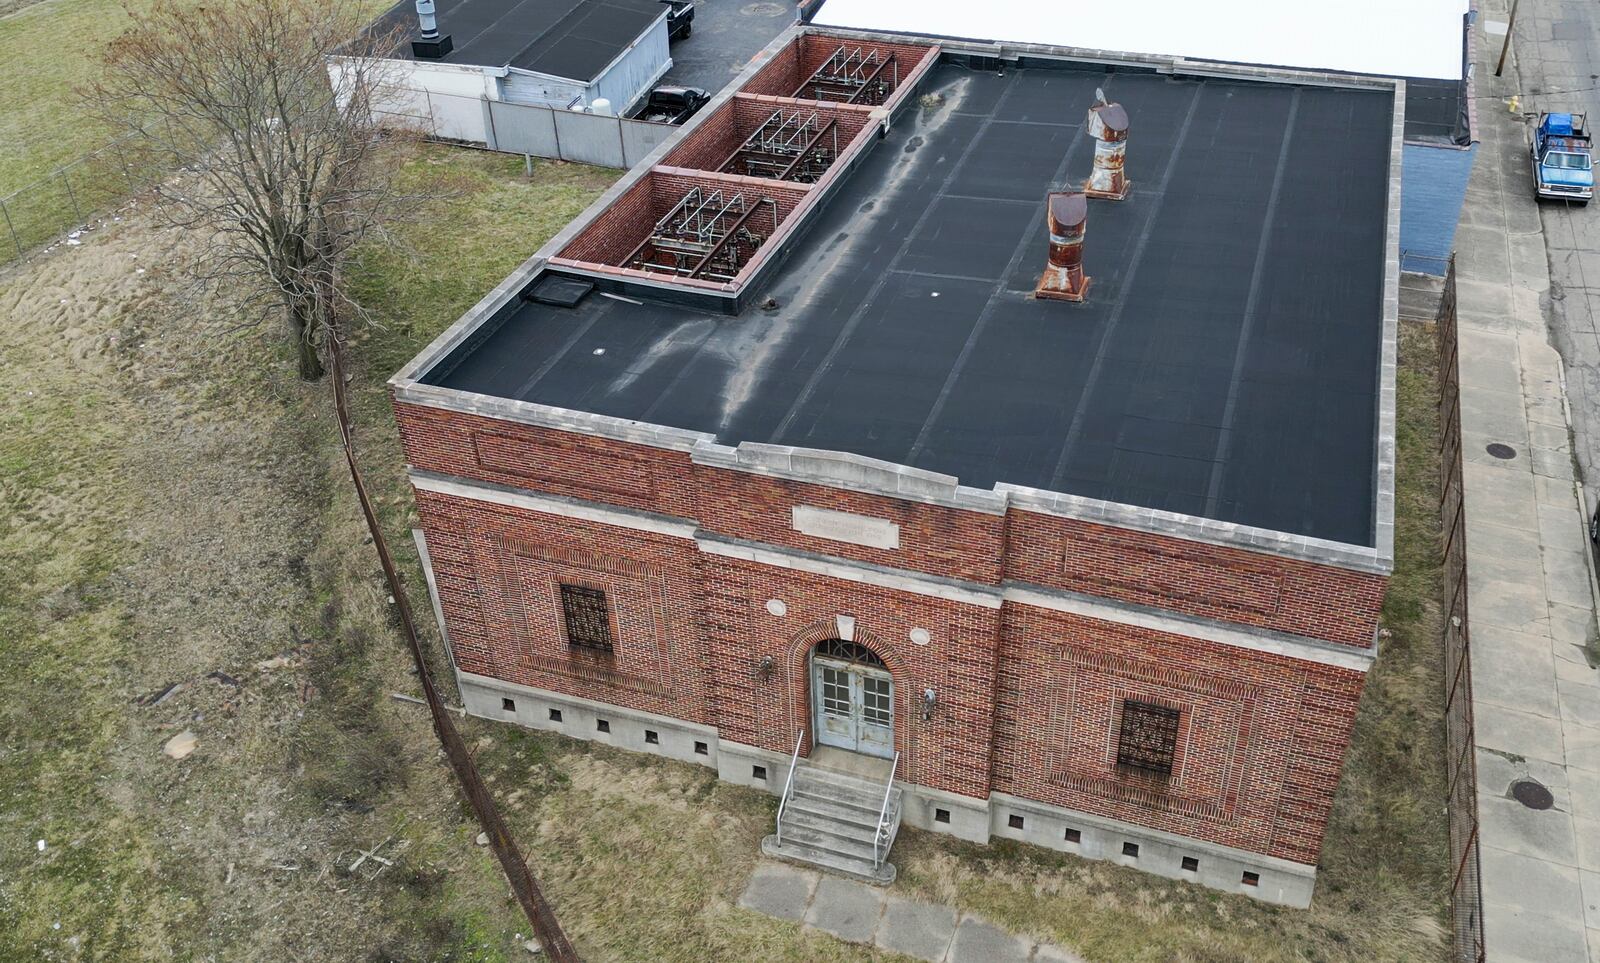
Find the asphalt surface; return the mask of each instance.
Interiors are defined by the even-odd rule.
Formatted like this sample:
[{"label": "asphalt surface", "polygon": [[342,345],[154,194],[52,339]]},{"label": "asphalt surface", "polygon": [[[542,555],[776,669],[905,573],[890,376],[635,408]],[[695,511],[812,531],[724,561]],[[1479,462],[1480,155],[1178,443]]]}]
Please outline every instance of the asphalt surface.
[{"label": "asphalt surface", "polygon": [[697,87],[714,94],[734,78],[755,55],[795,20],[794,5],[778,0],[696,0],[696,11],[690,37],[671,43],[672,66],[661,83]]},{"label": "asphalt surface", "polygon": [[[726,445],[749,441],[844,451],[957,476],[980,489],[1005,482],[1360,545],[1371,545],[1391,98],[1377,92],[1035,68],[980,73],[948,62],[935,68],[925,88],[929,106],[906,114],[841,183],[769,286],[777,306],[725,316],[652,302],[637,304],[595,296],[570,309],[530,302],[425,379],[451,388],[714,434]],[[1047,254],[1043,198],[1088,171],[1093,141],[1078,129],[1098,87],[1120,99],[1140,136],[1127,164],[1134,186],[1127,200],[1092,202],[1084,263],[1092,288],[1082,305],[1032,297]]]},{"label": "asphalt surface", "polygon": [[[1591,506],[1596,504],[1600,442],[1600,299],[1600,200],[1586,207],[1546,201],[1540,207],[1551,278],[1550,309],[1551,341],[1563,357],[1574,432],[1574,451]],[[1592,0],[1525,0],[1518,11],[1512,58],[1499,81],[1487,73],[1479,78],[1479,110],[1508,110],[1507,96],[1518,93],[1518,110],[1525,112],[1542,110],[1587,111],[1592,120],[1600,123],[1600,9]],[[1503,36],[1490,32],[1495,23],[1508,21],[1506,0],[1482,2],[1480,42],[1490,42],[1496,55]],[[1523,164],[1531,192],[1531,174]]]}]

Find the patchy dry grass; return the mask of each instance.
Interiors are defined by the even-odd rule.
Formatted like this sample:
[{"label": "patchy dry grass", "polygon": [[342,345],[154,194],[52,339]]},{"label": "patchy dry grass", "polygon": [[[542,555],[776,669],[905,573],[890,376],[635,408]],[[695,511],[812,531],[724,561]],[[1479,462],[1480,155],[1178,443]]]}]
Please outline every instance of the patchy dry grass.
[{"label": "patchy dry grass", "polygon": [[[342,471],[322,386],[301,386],[276,330],[220,335],[195,319],[229,317],[226,304],[191,305],[159,263],[183,259],[186,242],[136,217],[0,278],[0,365],[10,380],[0,409],[0,959],[523,959],[524,923],[440,760],[423,709],[387,697],[415,687],[382,582]],[[1400,560],[1385,619],[1392,634],[1369,685],[1329,839],[1317,904],[1309,913],[1282,910],[1012,843],[980,848],[907,830],[896,850],[902,891],[948,900],[1080,951],[1088,960],[1415,960],[1442,956],[1443,824],[1439,814],[1438,628],[1431,349],[1425,335],[1407,329],[1401,380]],[[884,957],[735,907],[775,808],[770,796],[721,784],[709,770],[469,719],[462,728],[568,930],[588,960],[876,960]],[[431,148],[407,172],[459,192],[410,237],[418,257],[371,254],[355,280],[381,325],[357,345],[359,441],[384,521],[423,613],[425,593],[407,533],[414,520],[383,380],[608,184],[613,172],[547,163],[526,183],[517,158]],[[396,865],[373,878],[348,869],[359,851],[380,843]],[[181,763],[160,756],[162,742],[184,728],[199,735],[199,750]],[[188,684],[157,706],[133,702],[180,680]]]}]

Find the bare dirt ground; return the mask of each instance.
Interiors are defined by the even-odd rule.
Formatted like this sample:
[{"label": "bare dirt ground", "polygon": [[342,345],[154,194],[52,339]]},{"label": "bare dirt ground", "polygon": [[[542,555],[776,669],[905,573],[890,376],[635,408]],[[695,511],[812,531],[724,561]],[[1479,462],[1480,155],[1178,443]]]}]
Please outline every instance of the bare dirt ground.
[{"label": "bare dirt ground", "polygon": [[[83,238],[0,274],[0,819],[0,959],[527,960],[526,928],[439,759],[423,709],[388,696],[416,690],[389,602],[339,461],[324,385],[301,385],[276,329],[225,330],[233,305],[186,296],[180,268],[193,242],[161,228],[137,205]],[[1424,338],[1412,333],[1402,389],[1402,517],[1411,517],[1387,620],[1394,634],[1374,675],[1330,840],[1316,908],[1298,914],[1024,846],[973,847],[908,830],[895,852],[904,891],[952,901],[1100,960],[1410,960],[1442,957],[1436,684],[1437,573],[1428,566],[1437,526],[1428,522],[1431,372]],[[721,784],[707,770],[468,719],[463,730],[568,931],[587,960],[874,960],[888,957],[734,907],[775,809],[770,796]],[[434,148],[411,171],[459,195],[415,233],[416,259],[374,253],[358,270],[357,288],[383,324],[358,342],[357,414],[367,471],[420,613],[430,611],[407,531],[414,521],[382,380],[612,181],[615,172],[546,163],[526,182],[519,159]],[[192,755],[171,760],[161,747],[182,731],[198,739]]]}]

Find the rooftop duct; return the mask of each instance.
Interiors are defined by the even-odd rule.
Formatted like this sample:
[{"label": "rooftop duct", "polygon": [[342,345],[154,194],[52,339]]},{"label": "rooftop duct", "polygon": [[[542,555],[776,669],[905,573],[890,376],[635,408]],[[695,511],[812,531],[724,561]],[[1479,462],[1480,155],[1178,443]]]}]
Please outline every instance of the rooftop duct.
[{"label": "rooftop duct", "polygon": [[1047,198],[1047,219],[1050,241],[1048,263],[1035,288],[1035,298],[1080,302],[1084,300],[1091,279],[1082,271],[1082,246],[1086,228],[1087,203],[1084,192],[1051,192]]},{"label": "rooftop duct", "polygon": [[414,57],[421,59],[439,59],[449,54],[453,49],[453,38],[448,34],[441,36],[437,28],[434,0],[414,0],[420,28],[420,37],[411,44]]},{"label": "rooftop duct", "polygon": [[1127,113],[1120,104],[1106,102],[1102,91],[1096,89],[1097,103],[1089,109],[1087,120],[1089,134],[1096,139],[1092,173],[1084,185],[1084,192],[1091,197],[1121,200],[1125,198],[1131,186],[1125,175],[1125,152],[1129,121]]}]

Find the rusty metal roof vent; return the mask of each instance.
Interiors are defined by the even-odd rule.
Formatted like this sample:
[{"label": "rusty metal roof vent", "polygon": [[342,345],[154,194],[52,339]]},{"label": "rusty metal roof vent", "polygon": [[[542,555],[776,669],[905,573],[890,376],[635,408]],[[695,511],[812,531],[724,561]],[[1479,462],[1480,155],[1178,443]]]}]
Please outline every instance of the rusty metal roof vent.
[{"label": "rusty metal roof vent", "polygon": [[1047,198],[1047,219],[1050,241],[1048,263],[1035,288],[1035,297],[1080,302],[1084,300],[1091,279],[1082,272],[1082,247],[1086,226],[1087,204],[1085,195],[1081,191],[1051,192]]},{"label": "rusty metal roof vent", "polygon": [[1089,109],[1087,120],[1089,134],[1096,139],[1092,173],[1084,185],[1085,193],[1093,197],[1120,200],[1126,197],[1131,186],[1125,174],[1125,152],[1129,121],[1126,110],[1119,104],[1106,102],[1103,92],[1096,89],[1098,103]]}]

